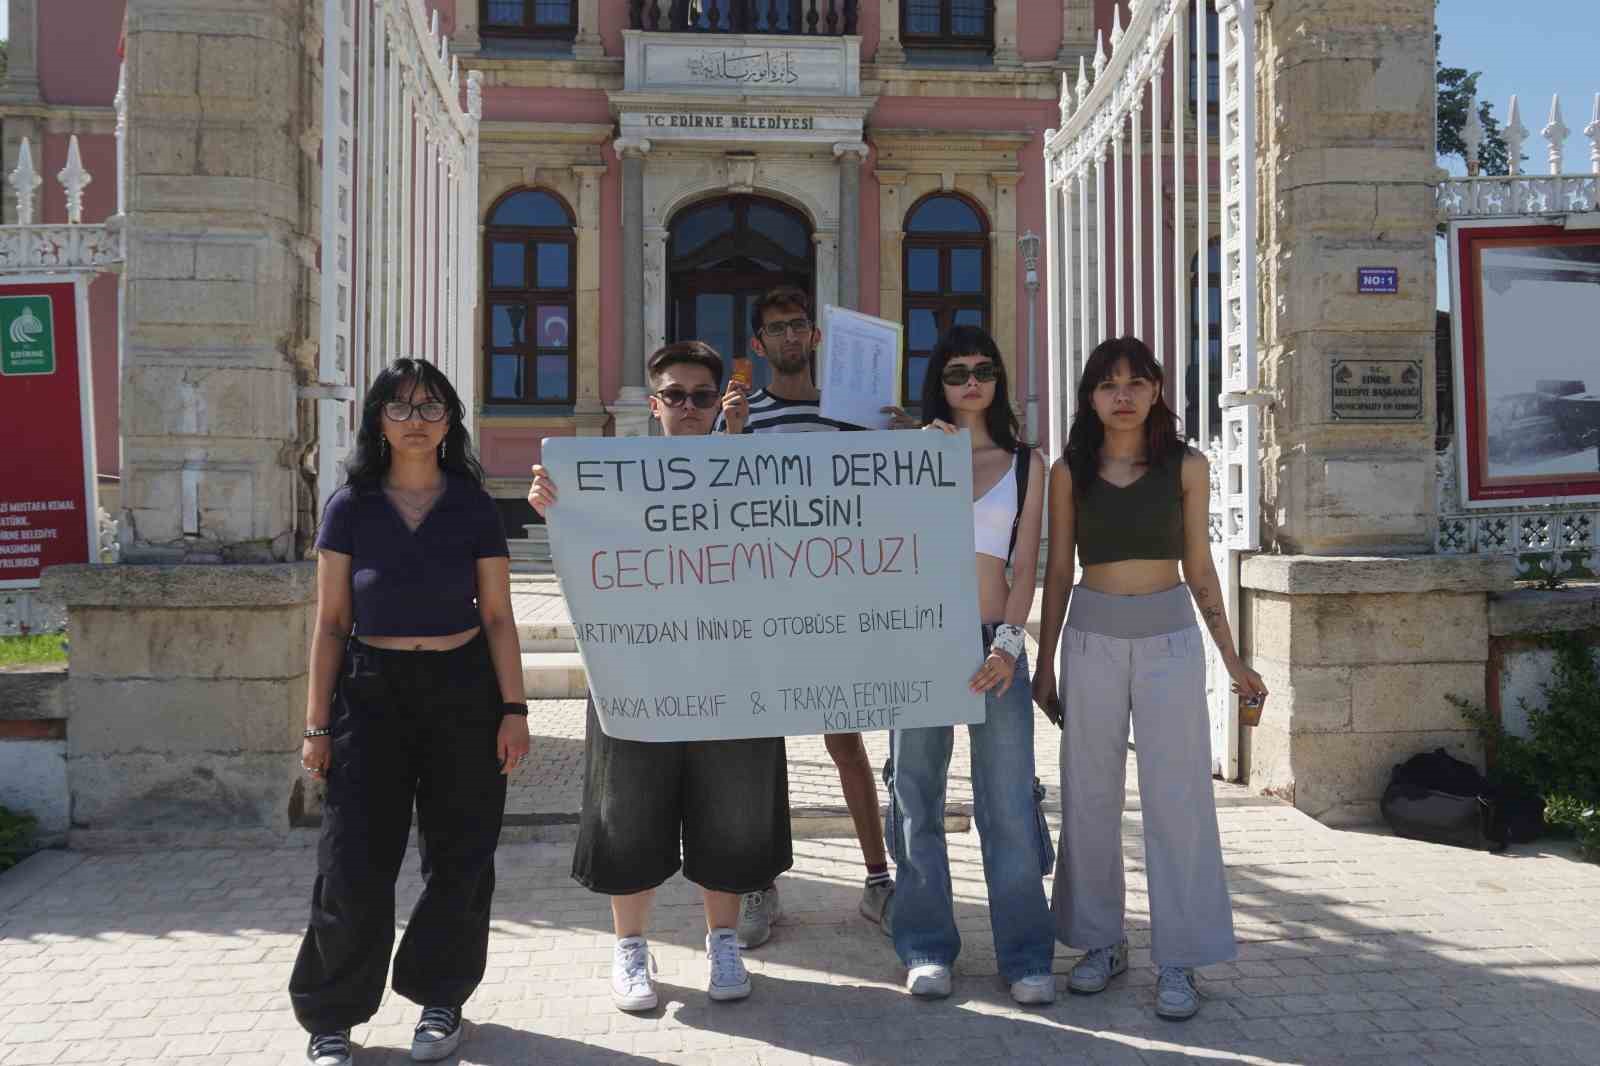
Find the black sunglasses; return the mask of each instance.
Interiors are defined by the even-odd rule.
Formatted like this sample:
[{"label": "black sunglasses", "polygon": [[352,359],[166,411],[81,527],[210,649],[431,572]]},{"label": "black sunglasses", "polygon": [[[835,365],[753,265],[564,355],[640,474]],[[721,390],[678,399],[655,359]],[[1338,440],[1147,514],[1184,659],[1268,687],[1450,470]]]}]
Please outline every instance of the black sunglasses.
[{"label": "black sunglasses", "polygon": [[955,387],[964,386],[971,378],[983,384],[993,382],[998,378],[999,372],[993,361],[972,366],[965,364],[949,364],[941,371],[941,380],[946,385]]},{"label": "black sunglasses", "polygon": [[701,410],[707,410],[719,405],[721,398],[720,393],[713,389],[698,389],[691,392],[680,388],[670,387],[652,393],[669,408],[678,409],[688,400],[694,407]]}]

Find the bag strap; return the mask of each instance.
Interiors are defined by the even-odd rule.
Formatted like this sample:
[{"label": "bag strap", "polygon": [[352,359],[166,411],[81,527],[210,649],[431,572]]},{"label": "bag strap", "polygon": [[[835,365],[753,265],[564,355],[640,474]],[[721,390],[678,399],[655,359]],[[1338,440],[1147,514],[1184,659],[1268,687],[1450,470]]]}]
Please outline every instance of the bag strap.
[{"label": "bag strap", "polygon": [[1026,447],[1018,447],[1014,469],[1015,475],[1017,505],[1010,535],[1007,560],[1009,566],[1018,538],[1021,518],[1026,500],[1031,465]]}]

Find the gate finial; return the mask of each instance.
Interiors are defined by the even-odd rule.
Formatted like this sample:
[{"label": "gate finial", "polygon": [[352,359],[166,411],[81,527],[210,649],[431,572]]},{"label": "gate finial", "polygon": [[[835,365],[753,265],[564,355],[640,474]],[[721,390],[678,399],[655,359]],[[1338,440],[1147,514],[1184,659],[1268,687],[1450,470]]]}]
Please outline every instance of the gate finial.
[{"label": "gate finial", "polygon": [[1522,148],[1529,131],[1521,122],[1519,105],[1517,94],[1512,94],[1509,107],[1507,123],[1502,132],[1507,147],[1508,173],[1513,176],[1522,174],[1521,160],[1522,156]]},{"label": "gate finial", "polygon": [[1592,173],[1600,176],[1600,91],[1594,97],[1591,121],[1584,128],[1583,133],[1591,142],[1590,156]]},{"label": "gate finial", "polygon": [[1560,109],[1559,93],[1552,96],[1551,108],[1548,121],[1541,131],[1549,144],[1548,157],[1550,174],[1555,175],[1562,173],[1564,148],[1565,141],[1570,131],[1563,121]]},{"label": "gate finial", "polygon": [[[1079,109],[1083,107],[1090,89],[1090,83],[1087,72],[1087,66],[1085,58],[1080,55],[1079,60],[1078,75],[1075,88],[1076,92],[1076,104]],[[1597,94],[1597,100],[1600,100],[1600,94]]]},{"label": "gate finial", "polygon": [[31,155],[31,146],[28,138],[24,138],[19,149],[17,165],[11,173],[9,179],[16,198],[16,218],[18,225],[32,225],[34,212],[33,194],[42,183],[42,179],[34,167]]},{"label": "gate finial", "polygon": [[1097,81],[1103,72],[1109,60],[1109,54],[1106,50],[1103,31],[1097,30],[1093,64],[1094,74]]},{"label": "gate finial", "polygon": [[1467,115],[1462,134],[1463,140],[1466,150],[1466,165],[1468,177],[1477,177],[1480,166],[1480,148],[1484,132],[1475,95],[1467,97]]},{"label": "gate finial", "polygon": [[68,223],[76,225],[82,222],[83,191],[92,182],[92,175],[82,166],[77,135],[72,135],[69,140],[69,147],[66,165],[57,175],[65,191]]}]

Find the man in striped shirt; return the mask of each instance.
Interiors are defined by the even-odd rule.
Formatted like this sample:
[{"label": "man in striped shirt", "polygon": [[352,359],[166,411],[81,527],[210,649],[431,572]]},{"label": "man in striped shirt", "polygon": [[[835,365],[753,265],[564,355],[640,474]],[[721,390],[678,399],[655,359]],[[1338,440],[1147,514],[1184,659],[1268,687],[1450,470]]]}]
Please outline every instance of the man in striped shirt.
[{"label": "man in striped shirt", "polygon": [[[811,314],[809,297],[798,287],[782,286],[768,292],[752,306],[752,353],[767,360],[772,372],[770,385],[747,395],[744,384],[731,380],[713,433],[781,433],[856,430],[861,427],[825,418],[820,413],[820,392],[813,379],[813,359],[822,335]],[[883,923],[885,906],[893,891],[873,770],[860,733],[828,733],[823,739],[834,762],[862,852],[867,874],[859,911],[872,922]],[[776,885],[743,898],[738,932],[741,946],[754,947],[769,938],[771,925],[781,913]],[[894,411],[896,425],[913,424],[902,412]]]}]

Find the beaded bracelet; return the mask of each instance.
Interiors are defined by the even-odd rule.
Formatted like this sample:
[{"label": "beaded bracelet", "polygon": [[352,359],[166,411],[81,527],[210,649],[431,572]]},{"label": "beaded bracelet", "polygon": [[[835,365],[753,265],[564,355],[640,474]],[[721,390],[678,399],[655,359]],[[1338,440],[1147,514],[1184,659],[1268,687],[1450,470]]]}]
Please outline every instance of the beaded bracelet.
[{"label": "beaded bracelet", "polygon": [[333,730],[329,727],[323,727],[319,728],[309,728],[303,731],[303,737],[308,738],[313,738],[325,736],[331,736]]}]

